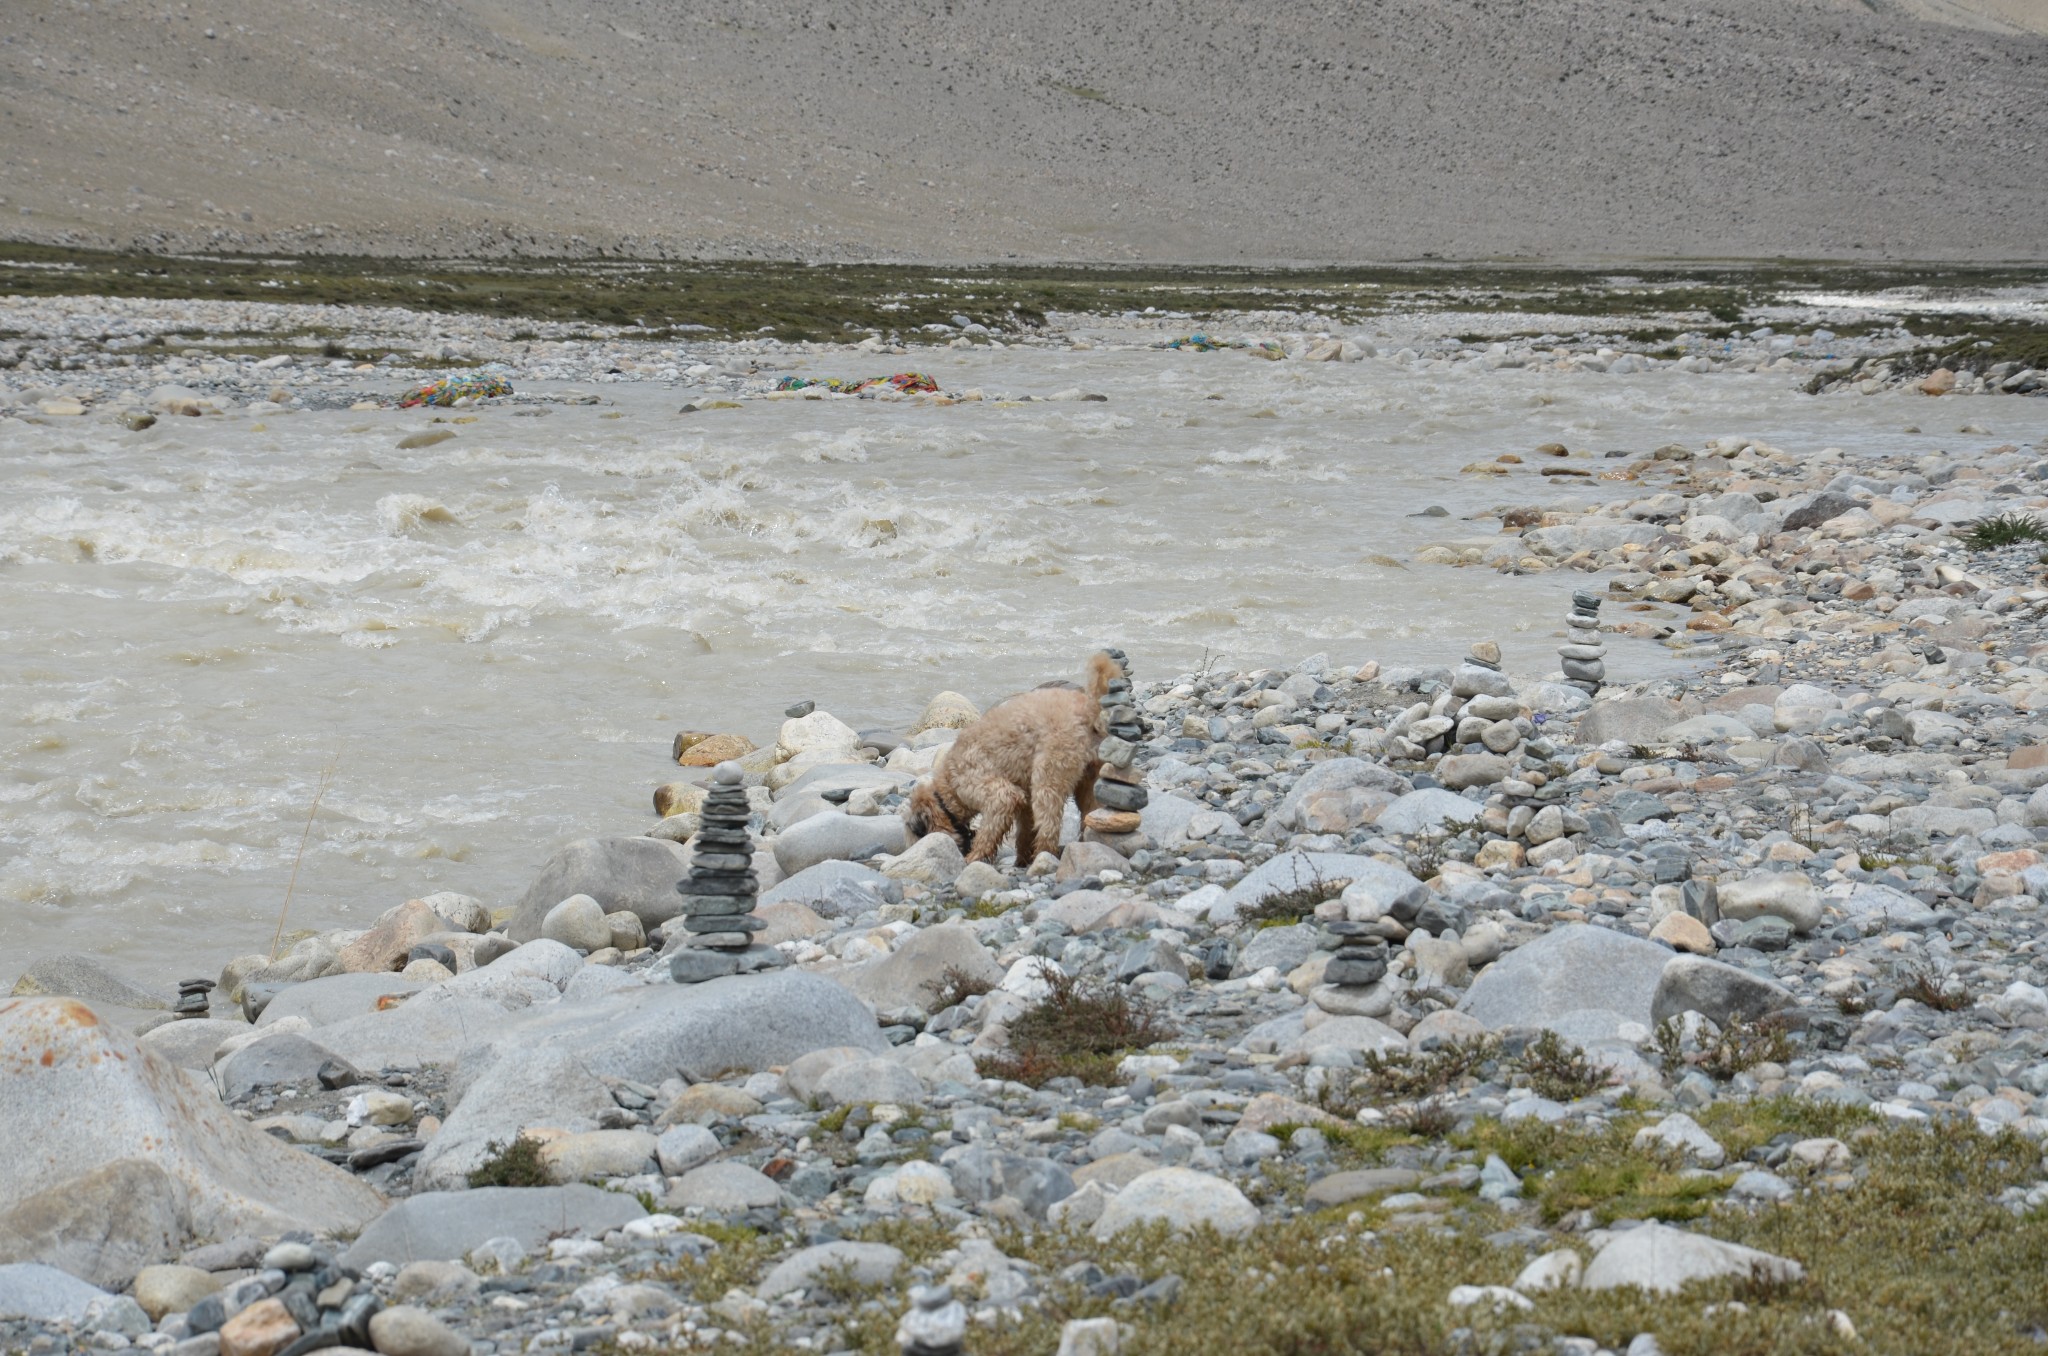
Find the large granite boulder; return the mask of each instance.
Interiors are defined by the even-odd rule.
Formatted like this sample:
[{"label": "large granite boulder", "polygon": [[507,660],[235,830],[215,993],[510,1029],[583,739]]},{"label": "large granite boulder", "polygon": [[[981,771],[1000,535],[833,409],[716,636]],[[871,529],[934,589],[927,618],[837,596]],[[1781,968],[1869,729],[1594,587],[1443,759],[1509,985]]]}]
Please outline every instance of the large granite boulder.
[{"label": "large granite boulder", "polygon": [[773,851],[775,861],[786,877],[792,877],[822,862],[834,860],[866,861],[878,855],[901,853],[907,845],[907,836],[900,815],[851,816],[836,810],[811,816],[794,824],[774,838]]},{"label": "large granite boulder", "polygon": [[143,989],[118,976],[95,957],[77,954],[61,953],[43,957],[32,963],[17,981],[10,995],[15,997],[60,996],[76,998],[97,1007],[121,1007],[148,1010],[162,1010],[172,1006],[167,996]]},{"label": "large granite boulder", "polygon": [[458,1261],[486,1241],[509,1236],[531,1252],[542,1252],[550,1239],[575,1233],[595,1238],[647,1214],[634,1197],[581,1184],[551,1187],[492,1187],[456,1192],[423,1192],[398,1202],[359,1235],[340,1260],[344,1266],[359,1269],[381,1261],[400,1265],[423,1260]]},{"label": "large granite boulder", "polygon": [[[1661,975],[1674,953],[1660,945],[1610,929],[1588,924],[1566,924],[1507,954],[1480,972],[1457,1007],[1493,1029],[1554,1027],[1572,1014],[1600,1013],[1615,1025],[1631,1021],[1647,1028],[1653,1025],[1653,1005]],[[1574,1024],[1583,1038],[1585,1022]]]},{"label": "large granite boulder", "polygon": [[291,1230],[355,1230],[383,1211],[383,1197],[345,1172],[280,1142],[233,1115],[201,1081],[144,1050],[133,1036],[106,1025],[89,1007],[73,999],[0,1000],[0,1142],[14,1147],[0,1158],[0,1261],[41,1261],[100,1285],[119,1287],[145,1265],[169,1259],[194,1243],[244,1234],[269,1235]]},{"label": "large granite boulder", "polygon": [[657,1084],[678,1073],[698,1080],[732,1070],[783,1066],[813,1049],[849,1045],[881,1054],[890,1049],[868,1008],[847,989],[816,974],[790,969],[687,985],[655,984],[503,1014],[488,1043],[463,1054],[448,1091],[453,1108],[416,1168],[416,1180],[425,1190],[458,1186],[484,1158],[490,1141],[508,1142],[527,1126],[546,1126],[576,1131],[598,1128],[595,1118],[611,1104],[605,1077]]},{"label": "large granite boulder", "polygon": [[969,924],[957,922],[929,926],[907,939],[892,954],[838,974],[836,978],[858,996],[879,1008],[910,1004],[931,1008],[950,971],[957,970],[990,986],[1001,983],[1006,972]]},{"label": "large granite boulder", "polygon": [[681,898],[675,887],[688,873],[688,858],[682,846],[667,840],[644,837],[586,838],[569,843],[550,857],[515,906],[505,930],[514,941],[528,942],[540,937],[542,920],[555,905],[576,894],[590,895],[606,913],[630,910],[648,930],[681,913]]}]

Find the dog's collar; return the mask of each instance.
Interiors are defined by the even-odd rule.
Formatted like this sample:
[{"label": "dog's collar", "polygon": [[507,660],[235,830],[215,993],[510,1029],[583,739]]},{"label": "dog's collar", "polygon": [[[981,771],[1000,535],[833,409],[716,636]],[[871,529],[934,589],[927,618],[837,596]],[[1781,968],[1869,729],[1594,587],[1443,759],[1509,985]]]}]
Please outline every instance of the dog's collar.
[{"label": "dog's collar", "polygon": [[964,848],[971,840],[970,830],[971,816],[962,814],[948,799],[942,790],[934,783],[933,790],[934,798],[939,807],[946,815],[953,826],[953,832]]}]

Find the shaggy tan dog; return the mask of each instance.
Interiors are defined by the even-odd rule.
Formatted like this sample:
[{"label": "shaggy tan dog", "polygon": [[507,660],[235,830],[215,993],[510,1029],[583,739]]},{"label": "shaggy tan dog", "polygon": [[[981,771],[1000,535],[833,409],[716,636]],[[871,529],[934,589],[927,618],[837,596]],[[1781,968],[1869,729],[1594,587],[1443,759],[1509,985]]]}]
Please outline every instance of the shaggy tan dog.
[{"label": "shaggy tan dog", "polygon": [[1084,818],[1095,807],[1093,785],[1100,768],[1097,751],[1104,734],[1100,700],[1111,681],[1123,673],[1116,661],[1104,652],[1089,658],[1082,687],[1062,684],[1034,689],[1000,702],[962,732],[941,757],[932,777],[919,782],[910,795],[903,820],[913,840],[932,832],[951,833],[971,861],[993,861],[1014,825],[1017,863],[1028,864],[1041,852],[1058,853],[1065,802],[1071,795]]}]

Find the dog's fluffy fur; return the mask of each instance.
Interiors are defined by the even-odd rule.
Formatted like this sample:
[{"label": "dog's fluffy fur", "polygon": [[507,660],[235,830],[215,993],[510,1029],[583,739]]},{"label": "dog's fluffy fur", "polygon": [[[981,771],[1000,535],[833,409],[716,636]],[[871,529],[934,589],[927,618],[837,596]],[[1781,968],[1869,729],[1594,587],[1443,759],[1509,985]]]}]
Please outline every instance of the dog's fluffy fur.
[{"label": "dog's fluffy fur", "polygon": [[934,831],[952,834],[971,861],[992,861],[1014,826],[1017,862],[1027,864],[1042,852],[1058,853],[1065,802],[1072,796],[1084,818],[1095,806],[1093,786],[1101,765],[1096,752],[1105,733],[1100,700],[1121,668],[1107,653],[1098,653],[1088,660],[1082,686],[1048,685],[1003,700],[962,732],[941,757],[932,777],[919,782],[909,797],[904,822],[914,840]]}]

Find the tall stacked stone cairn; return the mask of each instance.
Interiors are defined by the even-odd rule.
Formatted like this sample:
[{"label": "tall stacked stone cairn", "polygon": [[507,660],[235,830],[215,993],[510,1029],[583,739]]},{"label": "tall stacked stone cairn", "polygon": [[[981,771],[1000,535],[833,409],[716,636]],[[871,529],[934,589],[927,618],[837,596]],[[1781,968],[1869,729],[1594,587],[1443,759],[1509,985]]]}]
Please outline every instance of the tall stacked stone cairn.
[{"label": "tall stacked stone cairn", "polygon": [[1606,650],[1600,638],[1598,613],[1601,599],[1586,590],[1577,590],[1572,595],[1573,608],[1565,619],[1568,630],[1568,642],[1558,649],[1565,682],[1589,694],[1598,692],[1605,679],[1604,657]]},{"label": "tall stacked stone cairn", "polygon": [[752,913],[758,891],[758,879],[752,868],[753,841],[748,826],[750,812],[739,764],[727,761],[714,768],[713,783],[700,811],[701,826],[692,841],[693,854],[690,876],[676,886],[684,901],[680,922],[688,937],[670,958],[671,974],[677,983],[691,983],[785,966],[788,958],[773,948],[754,944],[753,935],[767,924]]},{"label": "tall stacked stone cairn", "polygon": [[1311,990],[1310,999],[1320,1009],[1338,1016],[1384,1016],[1392,1009],[1392,996],[1382,983],[1389,967],[1390,948],[1384,932],[1376,924],[1335,920],[1322,924],[1321,945],[1334,951],[1323,972],[1322,982]]},{"label": "tall stacked stone cairn", "polygon": [[966,1307],[953,1298],[950,1286],[942,1284],[934,1286],[914,1286],[909,1294],[913,1305],[900,1320],[896,1338],[901,1356],[962,1356],[967,1319]]},{"label": "tall stacked stone cairn", "polygon": [[1093,789],[1098,807],[1088,815],[1084,827],[1106,838],[1138,833],[1143,809],[1150,799],[1134,763],[1138,745],[1146,736],[1133,701],[1128,658],[1120,649],[1109,648],[1105,650],[1117,663],[1122,675],[1112,680],[1101,700],[1106,731],[1097,751],[1103,765]]}]

